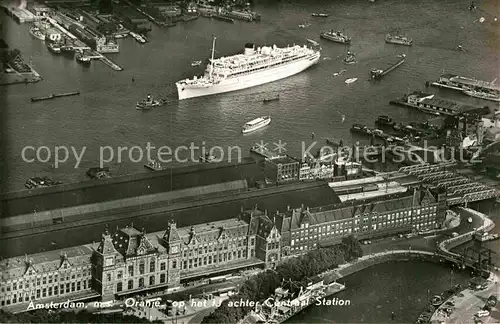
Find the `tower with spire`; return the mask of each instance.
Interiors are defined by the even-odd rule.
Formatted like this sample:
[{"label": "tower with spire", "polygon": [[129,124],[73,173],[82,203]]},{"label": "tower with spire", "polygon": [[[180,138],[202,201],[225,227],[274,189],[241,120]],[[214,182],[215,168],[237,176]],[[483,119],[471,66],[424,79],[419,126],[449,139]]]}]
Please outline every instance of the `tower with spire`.
[{"label": "tower with spire", "polygon": [[106,227],[102,235],[101,241],[93,254],[94,262],[94,277],[93,283],[94,289],[100,293],[103,301],[113,300],[115,293],[115,286],[114,282],[116,278],[115,270],[116,264],[123,261],[123,257],[116,249],[113,243],[113,238]]}]

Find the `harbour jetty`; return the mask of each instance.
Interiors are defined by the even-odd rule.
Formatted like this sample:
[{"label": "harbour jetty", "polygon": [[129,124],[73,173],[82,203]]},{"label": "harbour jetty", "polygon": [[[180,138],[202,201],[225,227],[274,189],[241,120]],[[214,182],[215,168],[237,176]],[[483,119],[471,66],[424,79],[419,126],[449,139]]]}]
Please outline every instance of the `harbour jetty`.
[{"label": "harbour jetty", "polygon": [[62,93],[58,94],[53,94],[46,96],[37,97],[33,97],[31,98],[31,102],[36,102],[40,101],[49,100],[57,98],[72,96],[80,95],[80,93],[79,91],[75,91],[75,92]]},{"label": "harbour jetty", "polygon": [[372,80],[373,79],[380,79],[401,65],[405,62],[406,55],[401,53],[400,58],[397,62],[396,62],[390,65],[385,69],[375,69],[370,72]]}]

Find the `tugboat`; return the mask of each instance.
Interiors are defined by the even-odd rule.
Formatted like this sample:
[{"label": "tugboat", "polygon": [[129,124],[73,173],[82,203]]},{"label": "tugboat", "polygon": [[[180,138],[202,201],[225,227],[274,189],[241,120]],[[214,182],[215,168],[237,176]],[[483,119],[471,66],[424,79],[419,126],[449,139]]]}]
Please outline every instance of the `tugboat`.
[{"label": "tugboat", "polygon": [[385,39],[386,43],[395,44],[397,45],[412,46],[413,41],[412,39],[402,35],[393,35],[387,34],[385,37]]},{"label": "tugboat", "polygon": [[87,170],[86,175],[92,179],[97,179],[110,178],[109,173],[109,167],[103,167],[105,168],[97,167],[92,167]]},{"label": "tugboat", "polygon": [[43,32],[38,27],[34,26],[31,29],[30,27],[29,33],[36,38],[43,41],[45,40],[45,36]]},{"label": "tugboat", "polygon": [[212,155],[211,155],[208,153],[206,153],[205,156],[200,156],[199,159],[200,162],[214,162],[216,159],[216,157]]},{"label": "tugboat", "polygon": [[347,44],[351,42],[351,37],[348,36],[339,31],[329,30],[331,31],[321,33],[320,36],[321,38],[329,40],[334,42]]},{"label": "tugboat", "polygon": [[343,63],[346,64],[353,64],[357,63],[357,61],[354,53],[348,51],[346,56],[343,60]]},{"label": "tugboat", "polygon": [[85,66],[90,66],[91,62],[91,59],[83,54],[83,52],[79,51],[78,51],[75,56],[75,60],[79,63]]},{"label": "tugboat", "polygon": [[146,110],[151,108],[156,107],[161,105],[161,101],[155,100],[154,101],[151,95],[152,94],[148,94],[147,98],[140,101],[136,103],[136,109],[141,110]]},{"label": "tugboat", "polygon": [[153,160],[148,162],[148,163],[144,165],[144,167],[149,169],[153,171],[159,171],[163,170],[163,167],[157,160],[153,159]]},{"label": "tugboat", "polygon": [[54,54],[59,54],[61,53],[61,49],[60,44],[59,44],[55,42],[49,42],[48,44],[47,42],[47,47],[50,52]]}]

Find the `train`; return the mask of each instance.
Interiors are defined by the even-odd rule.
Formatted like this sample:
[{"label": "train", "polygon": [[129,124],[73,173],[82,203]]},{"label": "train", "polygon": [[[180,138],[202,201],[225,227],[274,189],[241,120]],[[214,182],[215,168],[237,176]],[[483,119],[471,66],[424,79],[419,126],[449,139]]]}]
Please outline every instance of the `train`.
[{"label": "train", "polygon": [[376,184],[370,184],[356,185],[352,186],[344,187],[334,189],[335,193],[338,195],[344,195],[360,193],[365,192],[370,192],[379,190],[379,186]]}]

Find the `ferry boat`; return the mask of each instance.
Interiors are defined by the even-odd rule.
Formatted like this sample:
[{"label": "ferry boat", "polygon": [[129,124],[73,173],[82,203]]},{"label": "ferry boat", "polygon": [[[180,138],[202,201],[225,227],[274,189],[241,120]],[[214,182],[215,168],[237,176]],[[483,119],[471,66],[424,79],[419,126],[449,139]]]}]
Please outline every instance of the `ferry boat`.
[{"label": "ferry boat", "polygon": [[82,52],[78,51],[75,56],[75,60],[79,63],[85,66],[90,66],[91,62],[91,59],[83,54]]},{"label": "ferry boat", "polygon": [[271,120],[270,116],[264,116],[255,119],[245,124],[242,129],[242,133],[247,134],[245,133],[249,133],[266,126],[270,124]]},{"label": "ferry boat", "polygon": [[202,61],[200,60],[195,60],[197,61],[193,61],[191,64],[192,67],[195,67],[201,65]]},{"label": "ferry boat", "polygon": [[153,171],[160,171],[164,169],[163,166],[156,160],[154,159],[148,162],[148,163],[144,165],[144,167]]},{"label": "ferry boat", "polygon": [[47,47],[50,52],[54,54],[60,54],[61,52],[61,48],[59,44],[55,42],[49,42],[48,44],[47,42]]},{"label": "ferry boat", "polygon": [[30,27],[29,33],[36,38],[43,41],[45,40],[45,36],[41,29],[35,26],[34,25],[31,29]]},{"label": "ferry boat", "polygon": [[266,46],[256,49],[254,44],[247,43],[243,54],[240,54],[214,59],[215,47],[215,42],[216,38],[214,37],[210,62],[207,66],[205,73],[202,77],[196,77],[179,81],[176,84],[179,100],[222,93],[244,89],[271,82],[286,78],[299,73],[305,70],[318,62],[320,58],[320,50],[297,45],[282,48]]},{"label": "ferry boat", "polygon": [[161,102],[157,100],[153,100],[152,96],[149,93],[147,97],[147,98],[140,101],[136,103],[136,109],[140,110],[144,110],[159,106],[161,105]]},{"label": "ferry boat", "polygon": [[130,31],[130,35],[138,42],[142,44],[146,43],[147,41],[147,39],[143,35]]},{"label": "ferry boat", "polygon": [[350,84],[356,82],[357,80],[357,78],[348,78],[350,79],[346,79],[345,82],[346,84]]},{"label": "ferry boat", "polygon": [[325,18],[329,16],[329,14],[325,13],[312,13],[311,16],[316,17],[323,17]]},{"label": "ferry boat", "polygon": [[393,35],[387,34],[385,37],[386,44],[387,43],[401,45],[410,46],[413,44],[413,40],[412,39],[402,35]]},{"label": "ferry boat", "polygon": [[348,64],[349,65],[357,63],[357,61],[354,53],[348,51],[346,57],[344,57],[343,62],[344,64]]},{"label": "ferry boat", "polygon": [[500,93],[496,93],[484,91],[478,91],[470,88],[468,89],[464,89],[462,90],[466,95],[477,98],[496,102],[500,102]]},{"label": "ferry boat", "polygon": [[340,31],[329,30],[331,31],[324,32],[320,34],[320,37],[334,42],[347,44],[351,42],[351,37],[347,36]]}]

